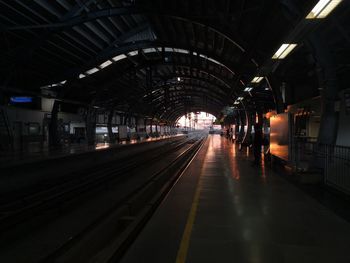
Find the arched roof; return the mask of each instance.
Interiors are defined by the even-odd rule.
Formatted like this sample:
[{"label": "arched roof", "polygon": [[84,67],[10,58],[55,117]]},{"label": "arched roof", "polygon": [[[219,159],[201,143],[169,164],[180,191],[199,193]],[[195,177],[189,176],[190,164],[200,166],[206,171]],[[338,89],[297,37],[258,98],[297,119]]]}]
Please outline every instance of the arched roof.
[{"label": "arched roof", "polygon": [[[159,0],[91,0],[79,1],[73,0],[45,1],[39,0],[19,1],[0,1],[0,17],[1,47],[0,56],[1,88],[5,90],[40,94],[45,90],[50,90],[61,99],[91,103],[110,108],[139,111],[148,114],[154,114],[159,117],[175,119],[186,111],[198,109],[216,114],[225,106],[232,105],[239,96],[245,95],[244,90],[256,74],[275,74],[279,78],[284,78],[287,72],[297,72],[302,80],[307,79],[308,72],[300,72],[300,61],[306,57],[297,58],[304,49],[299,49],[292,62],[282,64],[278,71],[268,63],[278,46],[291,36],[297,40],[307,32],[299,24],[317,1],[287,0],[239,0],[235,1],[221,0],[200,0],[196,1],[186,0],[169,1]],[[347,12],[343,9],[337,12],[342,15],[334,19],[325,27],[329,32],[335,27],[340,33],[330,45],[336,46],[337,54],[345,53],[337,48],[350,39],[344,26]],[[271,88],[264,84],[247,97],[247,106],[258,105],[268,108],[273,102]],[[337,60],[343,65],[342,57],[338,55]],[[346,72],[347,68],[342,66],[341,70]],[[177,102],[171,102],[175,97]]]}]

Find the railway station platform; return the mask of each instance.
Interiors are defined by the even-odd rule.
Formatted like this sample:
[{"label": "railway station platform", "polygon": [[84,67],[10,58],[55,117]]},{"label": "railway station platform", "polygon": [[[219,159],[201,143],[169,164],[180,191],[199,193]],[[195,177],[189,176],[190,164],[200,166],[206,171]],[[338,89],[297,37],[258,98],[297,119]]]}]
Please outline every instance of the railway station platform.
[{"label": "railway station platform", "polygon": [[25,151],[7,152],[0,152],[0,167],[15,166],[21,164],[41,161],[53,159],[57,159],[76,155],[95,152],[108,149],[112,149],[127,145],[158,141],[181,135],[170,135],[168,136],[154,137],[144,138],[140,140],[133,139],[128,141],[123,141],[115,143],[97,143],[94,145],[88,145],[85,143],[80,144],[76,143],[72,144],[62,144],[62,146],[58,148],[51,149],[42,145],[41,146],[37,144],[29,145],[28,146]]},{"label": "railway station platform", "polygon": [[263,163],[258,167],[252,165],[252,158],[249,151],[239,151],[237,147],[224,138],[213,134],[208,139],[150,220],[122,259],[122,263],[150,262],[155,263],[204,263],[208,262],[271,263],[331,262],[346,263],[350,262],[349,246],[350,242],[350,223],[274,171]]}]

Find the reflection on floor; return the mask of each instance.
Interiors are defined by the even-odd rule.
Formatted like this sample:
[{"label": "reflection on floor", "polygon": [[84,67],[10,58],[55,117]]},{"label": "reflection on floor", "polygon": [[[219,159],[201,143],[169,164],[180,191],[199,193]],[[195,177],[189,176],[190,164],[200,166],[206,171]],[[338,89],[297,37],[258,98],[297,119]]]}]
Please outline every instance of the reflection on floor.
[{"label": "reflection on floor", "polygon": [[180,263],[184,262],[193,263],[257,262],[300,263],[325,262],[350,263],[350,256],[348,250],[350,243],[350,223],[338,216],[297,187],[274,172],[263,164],[259,167],[253,166],[248,150],[238,151],[237,147],[221,137],[215,135],[210,137],[168,197],[163,203],[124,257],[122,263],[141,262],[163,263],[170,262]]}]

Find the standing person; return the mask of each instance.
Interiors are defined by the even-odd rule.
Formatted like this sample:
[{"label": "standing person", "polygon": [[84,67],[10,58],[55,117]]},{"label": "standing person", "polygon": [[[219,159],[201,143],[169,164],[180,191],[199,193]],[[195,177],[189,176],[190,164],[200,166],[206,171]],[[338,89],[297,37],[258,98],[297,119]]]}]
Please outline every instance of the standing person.
[{"label": "standing person", "polygon": [[255,165],[259,165],[261,157],[261,150],[263,138],[262,137],[262,128],[260,124],[258,123],[256,124],[255,125],[255,133],[253,145],[254,157],[254,163]]}]

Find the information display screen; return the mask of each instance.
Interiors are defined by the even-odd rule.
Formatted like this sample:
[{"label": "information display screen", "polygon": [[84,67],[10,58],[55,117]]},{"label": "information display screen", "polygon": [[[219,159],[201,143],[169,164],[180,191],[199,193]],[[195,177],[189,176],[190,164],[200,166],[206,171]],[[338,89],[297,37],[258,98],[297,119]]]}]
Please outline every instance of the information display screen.
[{"label": "information display screen", "polygon": [[33,98],[31,97],[11,97],[10,99],[11,103],[31,103],[33,102]]}]

